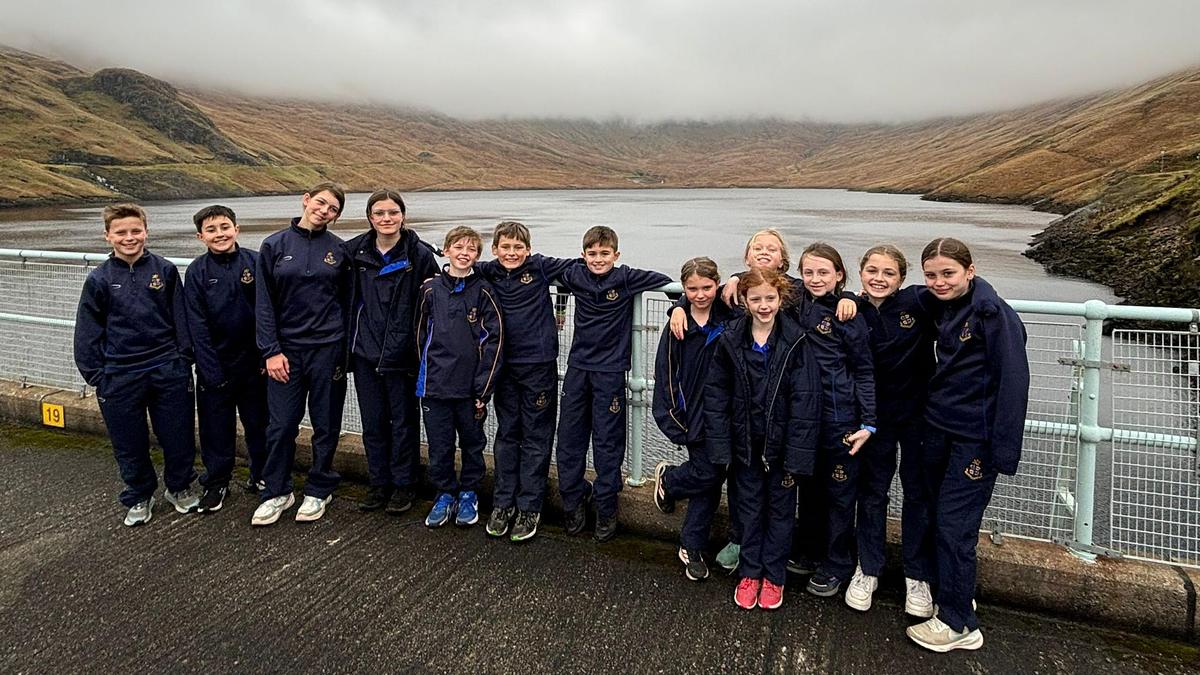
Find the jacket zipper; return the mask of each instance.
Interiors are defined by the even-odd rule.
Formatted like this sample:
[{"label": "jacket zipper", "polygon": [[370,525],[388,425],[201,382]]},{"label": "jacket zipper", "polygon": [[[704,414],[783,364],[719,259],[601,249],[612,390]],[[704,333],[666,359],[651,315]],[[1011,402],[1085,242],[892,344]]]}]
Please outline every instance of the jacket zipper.
[{"label": "jacket zipper", "polygon": [[[802,334],[797,340],[793,342],[785,354],[780,367],[780,374],[776,381],[774,390],[770,401],[768,405],[766,424],[765,428],[766,434],[770,433],[772,419],[779,389],[781,385],[783,377],[783,370],[786,370],[786,365],[791,354],[799,343],[806,337]],[[769,474],[770,466],[766,456],[766,444],[764,439],[763,460],[764,470]]]}]

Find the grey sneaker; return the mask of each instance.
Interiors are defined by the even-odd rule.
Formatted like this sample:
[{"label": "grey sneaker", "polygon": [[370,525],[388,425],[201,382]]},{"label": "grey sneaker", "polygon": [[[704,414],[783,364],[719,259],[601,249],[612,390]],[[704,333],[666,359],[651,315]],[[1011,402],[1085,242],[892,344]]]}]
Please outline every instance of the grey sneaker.
[{"label": "grey sneaker", "polygon": [[164,491],[164,497],[166,501],[174,506],[175,510],[179,513],[186,514],[194,511],[199,504],[200,499],[193,488],[190,486],[182,490],[176,492]]},{"label": "grey sneaker", "polygon": [[927,619],[934,617],[934,603],[928,582],[905,577],[906,589],[905,612],[910,615]]},{"label": "grey sneaker", "polygon": [[504,507],[506,508],[495,507],[492,512],[486,527],[486,533],[493,537],[502,537],[508,533],[511,524],[516,512],[515,507]]},{"label": "grey sneaker", "polygon": [[252,517],[252,525],[259,526],[271,525],[278,521],[283,512],[292,507],[295,503],[295,499],[293,493],[288,494],[272,498],[265,501],[260,504],[255,511]]},{"label": "grey sneaker", "polygon": [[906,631],[908,636],[919,645],[933,651],[942,653],[957,649],[976,650],[983,646],[983,636],[979,629],[956,632],[935,616],[923,623],[908,627]]},{"label": "grey sneaker", "polygon": [[334,496],[331,495],[321,498],[309,495],[305,495],[302,503],[296,514],[295,519],[298,522],[310,522],[318,520],[324,515],[327,503],[328,505]]},{"label": "grey sneaker", "polygon": [[152,518],[152,511],[155,500],[151,497],[144,501],[140,502],[129,508],[124,520],[124,525],[131,527],[142,525],[148,523]]}]

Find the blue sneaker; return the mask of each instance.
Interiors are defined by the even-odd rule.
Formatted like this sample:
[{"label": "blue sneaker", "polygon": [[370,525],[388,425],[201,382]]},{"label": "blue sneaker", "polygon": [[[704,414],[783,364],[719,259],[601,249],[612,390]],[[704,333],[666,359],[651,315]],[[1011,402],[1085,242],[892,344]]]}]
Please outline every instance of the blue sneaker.
[{"label": "blue sneaker", "polygon": [[425,520],[426,526],[433,528],[440,527],[446,524],[454,514],[456,505],[454,496],[449,493],[444,492],[439,494],[435,503]]},{"label": "blue sneaker", "polygon": [[470,526],[478,522],[478,499],[475,491],[464,491],[459,494],[456,520],[456,524],[463,527]]}]

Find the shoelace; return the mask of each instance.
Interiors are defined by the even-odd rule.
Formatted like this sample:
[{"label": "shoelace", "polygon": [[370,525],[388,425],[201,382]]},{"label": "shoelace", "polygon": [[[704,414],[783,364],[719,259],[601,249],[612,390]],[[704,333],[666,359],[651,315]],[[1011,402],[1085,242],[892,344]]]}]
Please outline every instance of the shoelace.
[{"label": "shoelace", "polygon": [[517,516],[517,526],[531,527],[535,521],[535,515],[531,512],[520,512]]}]

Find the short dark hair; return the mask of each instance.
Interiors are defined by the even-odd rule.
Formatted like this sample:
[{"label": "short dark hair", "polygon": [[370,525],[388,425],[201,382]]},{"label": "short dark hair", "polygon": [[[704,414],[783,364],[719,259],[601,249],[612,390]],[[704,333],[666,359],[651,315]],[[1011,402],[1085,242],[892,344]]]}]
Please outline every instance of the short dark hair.
[{"label": "short dark hair", "polygon": [[321,192],[326,191],[330,192],[338,202],[338,209],[339,213],[344,210],[345,200],[345,188],[339,184],[329,181],[325,181],[317,184],[305,191],[307,195],[314,196]]},{"label": "short dark hair", "polygon": [[584,251],[594,245],[606,245],[611,246],[615,253],[618,249],[618,237],[615,231],[611,227],[599,225],[589,228],[585,233],[583,237],[582,244]]},{"label": "short dark hair", "polygon": [[515,221],[502,221],[495,227],[493,235],[493,247],[498,247],[501,237],[508,237],[524,243],[527,248],[531,246],[531,238],[529,228],[522,223]]},{"label": "short dark hair", "polygon": [[106,206],[103,210],[102,216],[105,224],[105,231],[107,232],[112,222],[117,219],[131,217],[138,217],[142,222],[144,227],[147,226],[147,217],[143,208],[136,204],[130,203],[120,203]]},{"label": "short dark hair", "polygon": [[202,230],[203,223],[208,219],[222,216],[227,218],[235,225],[237,224],[236,215],[232,209],[223,205],[210,205],[199,210],[192,218],[198,233]]},{"label": "short dark hair", "polygon": [[392,200],[397,204],[402,214],[406,214],[406,205],[402,197],[398,191],[388,188],[377,190],[370,195],[367,201],[366,213],[369,218],[372,208],[377,202],[385,200]]}]

